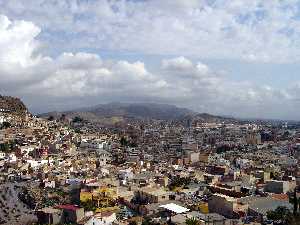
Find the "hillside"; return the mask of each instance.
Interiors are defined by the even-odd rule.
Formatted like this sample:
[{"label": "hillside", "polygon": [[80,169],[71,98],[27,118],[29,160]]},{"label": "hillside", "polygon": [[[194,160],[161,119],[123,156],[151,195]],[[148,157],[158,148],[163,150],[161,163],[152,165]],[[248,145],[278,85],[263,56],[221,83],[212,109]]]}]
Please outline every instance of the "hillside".
[{"label": "hillside", "polygon": [[93,107],[88,111],[91,112],[98,116],[111,117],[139,118],[143,119],[147,119],[170,120],[186,115],[194,114],[194,112],[190,110],[184,108],[180,108],[172,105],[163,104],[145,103],[135,103],[131,104],[121,103],[110,103],[108,104],[104,104]]},{"label": "hillside", "polygon": [[64,114],[67,118],[72,119],[78,117],[93,122],[99,122],[107,124],[112,123],[130,120],[132,119],[139,120],[151,119],[160,120],[177,121],[186,124],[190,121],[209,122],[218,122],[226,120],[228,118],[225,118],[204,113],[200,114],[188,109],[166,104],[142,103],[111,103],[107,104],[103,104],[91,107],[81,108],[70,111],[64,112],[52,112],[38,115],[45,118],[52,116],[57,119],[61,117]]},{"label": "hillside", "polygon": [[25,115],[27,111],[27,108],[23,102],[18,98],[13,97],[9,96],[1,96],[0,94],[0,112],[4,112],[14,114],[21,115]]},{"label": "hillside", "polygon": [[206,113],[197,113],[199,114],[191,115],[187,115],[178,119],[179,122],[186,125],[198,123],[223,123],[221,122],[228,123],[236,123],[237,121],[237,119],[229,117],[226,117],[213,115]]}]

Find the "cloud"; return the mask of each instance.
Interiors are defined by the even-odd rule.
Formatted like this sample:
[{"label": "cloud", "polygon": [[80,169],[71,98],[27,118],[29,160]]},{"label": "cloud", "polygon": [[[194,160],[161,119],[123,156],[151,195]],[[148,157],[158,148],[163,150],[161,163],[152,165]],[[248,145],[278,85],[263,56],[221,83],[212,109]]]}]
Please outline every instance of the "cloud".
[{"label": "cloud", "polygon": [[0,54],[0,59],[3,65],[7,64],[8,65],[12,64],[19,67],[25,68],[35,64],[36,62],[32,56],[34,51],[37,47],[38,43],[37,41],[31,41],[40,33],[40,29],[32,23],[24,21],[19,21],[11,22],[6,16],[0,15],[0,32],[1,37],[0,42],[1,53]]},{"label": "cloud", "polygon": [[42,31],[38,26],[28,21],[9,20],[6,16],[0,16],[0,90],[7,94],[15,95],[25,98],[27,103],[36,111],[59,110],[112,101],[141,101],[171,103],[191,108],[203,112],[249,117],[280,117],[297,118],[295,109],[298,105],[297,101],[300,95],[300,84],[295,84],[284,89],[277,89],[264,85],[255,85],[248,82],[234,81],[214,70],[201,61],[195,62],[183,56],[162,59],[161,66],[153,72],[148,69],[146,64],[142,61],[130,62],[126,60],[120,60],[102,59],[100,55],[83,52],[61,52],[56,58],[41,54],[42,43],[38,38]]},{"label": "cloud", "polygon": [[230,59],[263,62],[285,63],[299,61],[300,38],[299,0],[282,1],[278,0],[267,1],[263,0],[246,1],[242,0],[222,0],[214,1],[198,0],[130,1],[126,0],[112,1],[105,0],[85,1],[76,1],[60,0],[60,2],[44,0],[33,1],[11,0],[0,2],[0,12],[14,18],[32,21],[43,29],[39,38],[53,49],[62,49],[66,51],[86,48],[137,52],[143,54],[176,55],[194,56],[217,59]]},{"label": "cloud", "polygon": [[[9,89],[13,86],[12,84],[31,82],[43,79],[45,68],[48,72],[47,65],[52,60],[48,57],[43,57],[37,53],[41,43],[35,39],[40,33],[41,29],[31,22],[21,20],[19,21],[10,21],[6,16],[0,15],[0,73],[1,87],[5,90]],[[36,74],[39,74],[37,78]]]},{"label": "cloud", "polygon": [[183,71],[192,68],[192,62],[184,57],[181,56],[181,57],[171,59],[167,59],[162,61],[162,67],[167,70]]}]

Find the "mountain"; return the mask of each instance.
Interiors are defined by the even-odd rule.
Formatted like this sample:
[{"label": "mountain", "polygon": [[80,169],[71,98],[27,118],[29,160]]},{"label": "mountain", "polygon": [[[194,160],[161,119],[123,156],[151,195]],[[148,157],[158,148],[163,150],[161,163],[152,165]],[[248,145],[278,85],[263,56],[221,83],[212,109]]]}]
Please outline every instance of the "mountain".
[{"label": "mountain", "polygon": [[81,108],[70,111],[62,112],[52,112],[39,115],[41,117],[47,118],[51,116],[55,118],[60,118],[63,114],[67,118],[72,119],[78,117],[93,122],[112,123],[131,120],[137,120],[154,119],[159,120],[178,121],[188,125],[189,121],[216,122],[223,121],[228,118],[202,113],[200,114],[191,110],[185,108],[181,108],[173,105],[166,104],[144,103],[109,103],[107,104],[102,104],[90,107]]},{"label": "mountain", "polygon": [[178,119],[179,123],[180,121],[181,123],[189,126],[189,124],[202,123],[223,123],[221,122],[230,123],[236,123],[238,120],[234,118],[230,117],[220,116],[213,115],[206,113],[197,113],[199,114],[191,115],[187,115]]},{"label": "mountain", "polygon": [[144,103],[130,103],[132,104],[124,103],[110,103],[108,104],[104,104],[93,107],[88,111],[93,113],[98,116],[111,117],[121,117],[134,118],[147,119],[170,120],[178,118],[178,117],[192,114],[196,114],[190,110],[185,108],[181,108],[171,105],[164,104]]}]

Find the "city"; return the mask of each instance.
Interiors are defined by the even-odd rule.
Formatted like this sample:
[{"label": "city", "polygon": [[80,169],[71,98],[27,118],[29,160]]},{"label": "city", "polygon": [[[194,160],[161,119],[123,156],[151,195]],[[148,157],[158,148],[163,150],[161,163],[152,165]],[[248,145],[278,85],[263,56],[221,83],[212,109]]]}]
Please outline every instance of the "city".
[{"label": "city", "polygon": [[300,0],[0,0],[0,225],[300,225]]},{"label": "city", "polygon": [[[0,164],[1,177],[0,210],[1,224],[14,224],[20,222],[24,224],[171,224],[261,224],[284,219],[284,212],[281,216],[276,210],[286,209],[293,224],[300,220],[298,214],[300,191],[300,172],[299,168],[300,150],[300,122],[281,122],[245,121],[206,115],[193,115],[170,120],[137,117],[122,121],[114,121],[112,125],[103,125],[80,118],[76,113],[34,116],[28,112],[26,106],[17,98],[1,96]],[[144,105],[132,104],[130,108],[135,108],[139,113]],[[155,116],[160,117],[158,108]],[[167,106],[159,105],[162,109]]]}]

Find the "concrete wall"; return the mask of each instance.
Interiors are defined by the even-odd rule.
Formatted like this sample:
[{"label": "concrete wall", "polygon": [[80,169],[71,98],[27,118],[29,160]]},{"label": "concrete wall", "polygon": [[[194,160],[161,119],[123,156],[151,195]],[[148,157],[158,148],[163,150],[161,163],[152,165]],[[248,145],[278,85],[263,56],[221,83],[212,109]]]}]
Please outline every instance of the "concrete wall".
[{"label": "concrete wall", "polygon": [[208,204],[209,212],[212,213],[217,213],[224,216],[228,218],[233,218],[234,216],[233,210],[235,206],[236,203],[233,201],[229,201],[224,197],[218,195],[214,195],[209,199]]}]

